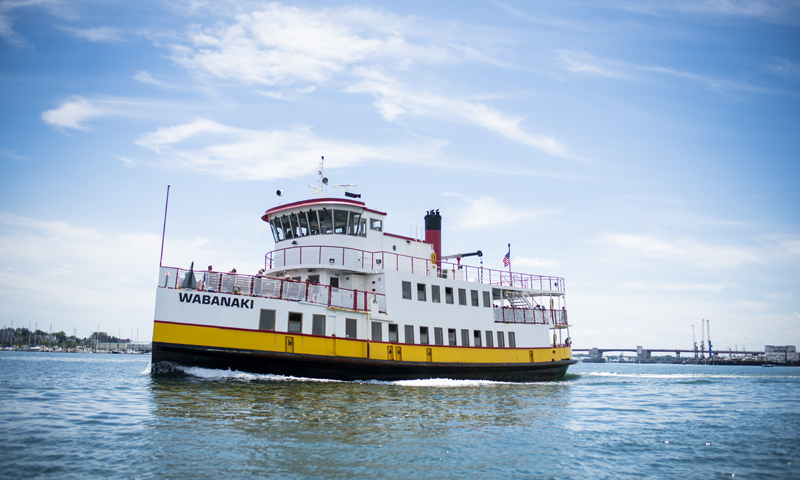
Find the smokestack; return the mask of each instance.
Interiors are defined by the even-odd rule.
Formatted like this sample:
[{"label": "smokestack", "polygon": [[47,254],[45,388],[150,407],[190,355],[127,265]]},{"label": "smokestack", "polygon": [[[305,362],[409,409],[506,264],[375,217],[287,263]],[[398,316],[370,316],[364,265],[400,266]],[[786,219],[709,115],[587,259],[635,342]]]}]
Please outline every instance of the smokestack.
[{"label": "smokestack", "polygon": [[441,263],[441,216],[438,210],[432,210],[427,212],[424,218],[425,224],[425,242],[433,245],[434,250],[436,257],[436,265],[440,267]]}]

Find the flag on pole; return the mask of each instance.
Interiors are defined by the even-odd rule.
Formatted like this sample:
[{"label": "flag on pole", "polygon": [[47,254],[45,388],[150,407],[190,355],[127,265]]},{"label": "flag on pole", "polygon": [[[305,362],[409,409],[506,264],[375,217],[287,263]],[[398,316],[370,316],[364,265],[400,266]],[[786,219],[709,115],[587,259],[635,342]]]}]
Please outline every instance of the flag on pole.
[{"label": "flag on pole", "polygon": [[503,263],[505,267],[508,267],[510,264],[510,251],[504,256],[503,261]]}]

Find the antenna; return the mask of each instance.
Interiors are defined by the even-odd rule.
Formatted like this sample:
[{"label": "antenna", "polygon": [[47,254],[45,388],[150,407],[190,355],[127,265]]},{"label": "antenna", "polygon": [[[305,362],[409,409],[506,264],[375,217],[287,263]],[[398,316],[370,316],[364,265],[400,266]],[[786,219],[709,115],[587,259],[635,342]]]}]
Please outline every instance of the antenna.
[{"label": "antenna", "polygon": [[697,360],[698,354],[698,350],[695,333],[694,324],[692,324],[692,325],[693,344],[695,363]]},{"label": "antenna", "polygon": [[320,197],[325,198],[329,197],[328,196],[327,188],[328,182],[328,178],[324,176],[324,156],[321,156],[318,173],[319,179],[318,186],[308,185],[312,190],[316,199]]},{"label": "antenna", "polygon": [[355,187],[358,185],[354,184],[334,184],[333,187],[341,188],[342,192],[346,195],[349,190],[350,187]]}]

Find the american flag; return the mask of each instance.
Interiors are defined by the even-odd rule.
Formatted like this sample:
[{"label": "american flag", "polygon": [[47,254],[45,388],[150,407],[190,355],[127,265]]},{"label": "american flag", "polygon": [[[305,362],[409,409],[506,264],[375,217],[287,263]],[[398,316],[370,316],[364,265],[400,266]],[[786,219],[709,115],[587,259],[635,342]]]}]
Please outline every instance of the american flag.
[{"label": "american flag", "polygon": [[509,252],[504,256],[503,261],[503,263],[505,267],[508,267],[510,264],[510,252]]}]

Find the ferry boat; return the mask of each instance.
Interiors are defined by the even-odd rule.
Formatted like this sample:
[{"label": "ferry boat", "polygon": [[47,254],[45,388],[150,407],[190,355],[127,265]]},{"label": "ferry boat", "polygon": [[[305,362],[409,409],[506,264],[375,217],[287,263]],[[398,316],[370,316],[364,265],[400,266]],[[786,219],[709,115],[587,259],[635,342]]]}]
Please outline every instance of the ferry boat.
[{"label": "ferry boat", "polygon": [[270,226],[276,248],[266,254],[263,271],[256,275],[187,269],[161,265],[156,297],[152,351],[153,374],[174,370],[174,366],[217,368],[288,376],[350,380],[393,380],[439,378],[509,381],[542,381],[562,378],[573,360],[568,328],[564,279],[460,264],[463,257],[483,255],[479,252],[441,256],[442,218],[438,210],[428,211],[424,217],[424,234],[399,235],[387,231],[388,213],[370,208],[344,188],[345,198],[329,198],[321,165],[315,198],[272,207],[260,218]]}]

